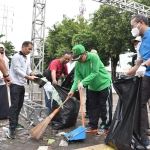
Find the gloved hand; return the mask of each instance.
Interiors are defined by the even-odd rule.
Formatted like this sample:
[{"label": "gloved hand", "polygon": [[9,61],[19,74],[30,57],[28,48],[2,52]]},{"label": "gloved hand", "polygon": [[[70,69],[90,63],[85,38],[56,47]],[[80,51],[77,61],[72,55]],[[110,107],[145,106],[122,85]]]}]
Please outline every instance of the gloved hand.
[{"label": "gloved hand", "polygon": [[142,77],[145,75],[146,67],[142,65],[141,65],[136,72],[135,76]]},{"label": "gloved hand", "polygon": [[84,88],[82,83],[81,81],[78,85],[78,90],[82,90],[80,89]]}]

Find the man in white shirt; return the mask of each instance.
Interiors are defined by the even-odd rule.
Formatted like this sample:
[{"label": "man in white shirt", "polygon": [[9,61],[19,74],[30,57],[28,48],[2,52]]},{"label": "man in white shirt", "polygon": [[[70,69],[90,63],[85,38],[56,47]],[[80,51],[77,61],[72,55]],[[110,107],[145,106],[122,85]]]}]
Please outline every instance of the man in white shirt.
[{"label": "man in white shirt", "polygon": [[68,70],[68,74],[71,72],[75,65],[76,61],[72,61],[72,59],[70,59],[70,60],[67,64]]},{"label": "man in white shirt", "polygon": [[25,41],[22,45],[22,50],[18,53],[15,54],[12,58],[10,70],[10,75],[12,79],[12,83],[10,87],[11,102],[11,106],[9,112],[9,131],[7,136],[12,139],[16,138],[16,135],[15,130],[18,130],[23,129],[23,126],[19,124],[18,125],[18,120],[19,114],[23,105],[24,99],[25,90],[24,85],[26,83],[26,79],[33,81],[34,81],[35,76],[34,72],[31,71],[29,61],[27,61],[27,56],[32,50],[33,45],[32,42],[28,41]]}]

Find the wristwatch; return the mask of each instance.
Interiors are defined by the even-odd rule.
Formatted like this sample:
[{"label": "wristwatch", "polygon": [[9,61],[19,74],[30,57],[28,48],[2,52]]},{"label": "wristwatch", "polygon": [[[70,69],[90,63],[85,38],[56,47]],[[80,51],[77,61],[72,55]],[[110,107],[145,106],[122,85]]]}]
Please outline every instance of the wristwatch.
[{"label": "wristwatch", "polygon": [[9,74],[2,77],[4,77],[5,78],[9,76]]},{"label": "wristwatch", "polygon": [[144,63],[141,65],[147,68],[148,66]]}]

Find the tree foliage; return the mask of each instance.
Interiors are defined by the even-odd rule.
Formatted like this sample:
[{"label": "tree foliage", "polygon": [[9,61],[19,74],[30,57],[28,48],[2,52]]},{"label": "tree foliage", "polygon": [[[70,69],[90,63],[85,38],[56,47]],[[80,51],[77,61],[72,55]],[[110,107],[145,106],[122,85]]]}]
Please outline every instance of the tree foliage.
[{"label": "tree foliage", "polygon": [[81,30],[85,28],[86,25],[87,27],[87,22],[84,18],[78,17],[77,20],[73,19],[71,19],[65,16],[61,23],[57,23],[53,25],[53,27],[49,29],[49,33],[47,39],[46,37],[45,48],[45,67],[47,67],[50,61],[61,56],[64,51],[70,51],[72,47],[72,39],[73,35],[77,33]]},{"label": "tree foliage", "polygon": [[116,75],[116,69],[117,63],[119,59],[119,55],[128,51],[129,50],[134,51],[133,46],[131,43],[131,39],[132,39],[130,23],[131,15],[129,12],[123,12],[118,8],[110,6],[104,5],[102,5],[100,9],[94,13],[94,16],[92,20],[93,28],[97,36],[97,40],[99,41],[99,47],[100,53],[107,54],[111,59],[112,78],[114,79]]},{"label": "tree foliage", "polygon": [[[4,42],[0,42],[2,44],[5,46],[5,53],[9,60],[11,60],[11,57],[16,53],[18,53],[14,50],[15,48],[12,43],[11,41],[6,41]],[[5,35],[0,35],[0,38],[4,36]]]}]

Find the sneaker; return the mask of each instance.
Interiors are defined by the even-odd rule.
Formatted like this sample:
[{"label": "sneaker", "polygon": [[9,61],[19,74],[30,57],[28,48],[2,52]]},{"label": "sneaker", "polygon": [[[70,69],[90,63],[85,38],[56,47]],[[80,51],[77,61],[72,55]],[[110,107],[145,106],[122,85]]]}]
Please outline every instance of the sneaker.
[{"label": "sneaker", "polygon": [[20,130],[24,129],[24,126],[23,126],[19,124],[18,124],[15,129],[16,130]]},{"label": "sneaker", "polygon": [[16,135],[15,130],[10,130],[10,128],[7,134],[6,134],[9,139],[15,139],[16,137]]},{"label": "sneaker", "polygon": [[107,135],[109,131],[108,129],[102,129],[100,128],[97,133],[97,135],[102,136]]},{"label": "sneaker", "polygon": [[150,144],[149,140],[141,140],[144,146],[150,146]]},{"label": "sneaker", "polygon": [[97,128],[93,128],[89,126],[86,128],[86,132],[89,133],[94,133],[98,131],[98,129]]}]

